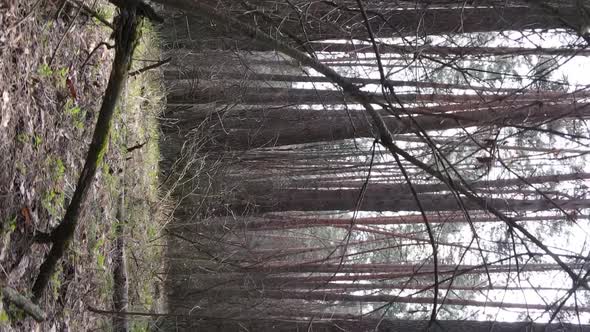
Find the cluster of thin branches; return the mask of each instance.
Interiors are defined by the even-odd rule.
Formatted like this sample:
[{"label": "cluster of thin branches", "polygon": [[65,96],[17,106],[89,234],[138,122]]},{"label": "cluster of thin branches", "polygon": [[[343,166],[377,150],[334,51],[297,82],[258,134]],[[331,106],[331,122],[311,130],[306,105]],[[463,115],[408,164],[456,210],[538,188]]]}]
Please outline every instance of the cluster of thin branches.
[{"label": "cluster of thin branches", "polygon": [[[585,59],[587,42],[575,31],[586,22],[575,14],[578,5],[558,7],[548,1],[539,6],[523,1],[504,7],[493,0],[470,5],[444,1],[391,4],[357,1],[218,2],[216,9],[205,3],[178,0],[171,2],[183,10],[193,10],[216,25],[203,26],[195,17],[182,17],[183,29],[172,29],[170,45],[186,56],[166,76],[180,88],[169,95],[170,106],[206,110],[209,136],[212,151],[229,148],[239,151],[223,161],[231,165],[222,178],[237,186],[222,212],[211,213],[207,223],[220,234],[185,229],[175,237],[207,253],[208,261],[216,263],[198,278],[209,282],[177,303],[186,307],[195,294],[210,294],[207,299],[232,297],[237,308],[255,299],[284,308],[279,317],[298,303],[382,303],[378,306],[360,306],[357,316],[399,317],[400,303],[430,307],[429,327],[441,316],[457,317],[447,306],[482,306],[540,311],[550,323],[563,311],[578,314],[587,311],[579,297],[588,292],[586,245],[568,249],[544,233],[566,226],[575,241],[585,241],[586,221],[583,166],[589,140],[585,123],[588,90],[566,80],[568,65]],[[543,304],[527,304],[505,301],[494,290],[501,289],[508,298],[519,291],[539,296]],[[348,313],[345,305],[338,309],[328,305],[322,312],[293,313],[293,317],[315,317]],[[563,290],[530,282],[540,276],[562,283],[569,279],[571,286]],[[187,283],[179,282],[174,296],[183,295]],[[211,40],[219,41],[217,50],[208,50]],[[243,34],[231,39],[228,30]],[[206,310],[219,314],[209,302]]]}]

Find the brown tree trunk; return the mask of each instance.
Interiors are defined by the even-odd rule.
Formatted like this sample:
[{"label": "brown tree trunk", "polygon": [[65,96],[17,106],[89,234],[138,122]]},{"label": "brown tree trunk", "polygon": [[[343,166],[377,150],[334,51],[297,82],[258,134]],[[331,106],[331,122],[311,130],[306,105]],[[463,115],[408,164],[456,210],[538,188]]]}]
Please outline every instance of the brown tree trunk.
[{"label": "brown tree trunk", "polygon": [[[254,198],[245,196],[247,202],[245,207],[242,203],[236,203],[232,205],[233,211],[241,211],[255,203],[256,209],[259,213],[282,211],[353,211],[357,210],[366,211],[419,211],[418,205],[414,199],[406,194],[392,194],[391,192],[382,188],[369,188],[363,193],[363,199],[359,201],[360,190],[349,190],[345,189],[325,190],[288,189],[272,191],[266,195]],[[551,201],[544,199],[534,199],[528,200],[487,198],[486,204],[500,210],[507,211],[537,211],[553,209],[556,205],[565,210],[583,208],[590,201],[585,199],[571,200],[555,199]],[[458,211],[462,208],[454,197],[450,194],[443,195],[433,194],[419,194],[422,207],[425,211]],[[481,206],[465,199],[462,206],[469,210],[481,210]]]},{"label": "brown tree trunk", "polygon": [[[489,192],[485,189],[492,188],[498,188],[505,189],[515,186],[524,188],[528,188],[530,184],[553,184],[590,179],[590,173],[574,173],[570,174],[564,174],[528,177],[522,179],[504,179],[472,182],[468,185],[474,189],[480,189],[485,192]],[[387,190],[393,195],[403,193],[410,193],[409,185],[402,183],[398,184],[394,183],[390,184],[369,181],[369,188]],[[321,188],[348,188],[353,189],[362,187],[365,181],[346,181],[338,182],[335,181],[331,182],[321,182],[315,186]],[[448,187],[444,184],[413,184],[414,190],[419,193],[433,193],[448,190]],[[289,183],[290,188],[309,188],[313,186],[314,181],[301,181]],[[263,183],[257,183],[258,188],[264,188]],[[251,192],[255,192],[256,188],[252,188]]]},{"label": "brown tree trunk", "polygon": [[[458,6],[456,3],[454,7],[438,8],[418,5],[412,8],[400,8],[392,5],[368,6],[367,12],[371,28],[376,37],[386,37],[460,33],[486,32],[508,30],[547,29],[565,27],[562,19],[576,27],[584,23],[574,6],[563,6],[559,10],[559,18],[538,7],[515,6],[482,7],[478,8]],[[335,6],[326,1],[292,1],[304,9],[306,15],[302,20],[294,10],[287,3],[260,5],[254,10],[250,10],[239,3],[229,3],[226,9],[226,14],[238,17],[245,23],[255,26],[286,41],[293,35],[301,41],[314,41],[332,39],[368,39],[367,31],[363,23],[363,18],[355,2],[344,4],[340,1],[334,2]],[[174,37],[181,41],[195,39],[197,35],[204,39],[212,39],[223,35],[227,36],[226,31],[217,27],[206,29],[207,23],[195,17],[189,16],[178,18],[169,24],[174,25]],[[239,39],[240,49],[258,49],[257,45]]]},{"label": "brown tree trunk", "polygon": [[[187,85],[177,85],[178,87],[169,93],[168,102],[172,104],[195,104],[217,102],[229,104],[239,102],[243,105],[298,105],[319,104],[334,105],[343,104],[351,101],[343,95],[341,91],[335,90],[303,89],[288,87],[269,88],[261,87],[232,89],[224,86],[201,86],[193,87],[189,81]],[[404,104],[423,103],[436,103],[440,104],[453,103],[471,103],[471,106],[487,107],[498,106],[497,104],[509,105],[519,102],[527,102],[541,105],[545,102],[559,102],[563,103],[570,100],[574,102],[576,98],[583,98],[590,94],[585,92],[570,95],[562,92],[543,92],[537,93],[485,96],[474,94],[414,94],[410,93],[404,94],[400,93],[396,95],[395,103],[400,102]],[[376,102],[385,102],[385,98],[380,94],[367,94]]]},{"label": "brown tree trunk", "polygon": [[[334,301],[361,302],[365,303],[370,302],[405,303],[432,304],[434,299],[427,297],[405,297],[389,295],[358,295],[340,294],[329,292],[320,292],[322,291],[310,292],[276,291],[271,290],[260,293],[251,293],[252,298],[260,297],[276,299],[298,299],[308,301],[321,301],[330,302]],[[474,300],[446,298],[445,304],[450,305],[483,307],[502,308],[507,309],[511,308],[520,309],[548,311],[554,310],[556,306],[544,304],[519,303],[488,301],[478,301]],[[590,312],[590,308],[578,306],[563,306],[562,311],[569,311]],[[237,295],[248,296],[248,292],[240,294],[232,292],[230,295]]]},{"label": "brown tree trunk", "polygon": [[[213,131],[211,139],[218,145],[230,147],[234,149],[244,149],[340,140],[356,138],[369,137],[373,135],[372,126],[363,114],[357,111],[341,111],[338,117],[329,117],[337,112],[328,111],[325,116],[319,111],[296,110],[298,120],[285,123],[285,119],[278,117],[260,118],[254,127],[246,121],[247,128],[233,128],[224,126],[217,116],[213,117],[210,126]],[[505,107],[498,109],[485,109],[447,114],[439,114],[414,116],[413,121],[406,117],[401,120],[391,116],[382,118],[390,130],[400,134],[413,132],[419,128],[426,130],[440,130],[488,125],[511,126],[531,126],[536,123],[568,118],[586,118],[590,112],[589,104],[572,104],[541,105],[534,103],[528,106],[514,107]],[[190,110],[169,111],[166,116],[170,119],[176,119],[180,120],[175,130],[188,131],[203,121],[202,114],[195,113]],[[288,117],[295,116],[288,113]]]},{"label": "brown tree trunk", "polygon": [[240,318],[224,316],[201,316],[197,315],[185,316],[173,316],[168,318],[171,329],[179,329],[185,331],[207,331],[214,332],[237,331],[241,330],[254,331],[298,332],[302,331],[317,332],[340,332],[345,331],[368,332],[422,332],[426,331],[435,332],[558,332],[569,331],[590,332],[590,325],[567,324],[563,323],[548,324],[524,322],[499,322],[455,320],[437,320],[436,324],[429,328],[429,322],[425,320],[392,320],[381,318],[369,318],[352,315],[342,315],[333,313],[329,315],[311,312],[301,313],[298,317],[293,310],[283,309],[283,315],[277,314],[260,317]]},{"label": "brown tree trunk", "polygon": [[[349,227],[351,223],[351,218],[323,218],[319,217],[311,218],[292,217],[283,219],[273,218],[249,218],[248,222],[243,224],[245,228],[252,231],[277,230],[281,230],[314,227],[324,227],[328,226],[337,227]],[[363,218],[356,218],[353,225],[359,226],[366,225],[370,226],[377,225],[423,224],[424,222],[422,215],[409,215],[405,216],[399,216]],[[464,223],[468,222],[461,210],[456,212],[446,212],[426,214],[427,218],[430,223]],[[555,216],[535,217],[522,217],[516,219],[519,221],[549,221],[562,222],[568,218],[562,215]],[[474,222],[498,222],[498,219],[490,215],[471,212],[469,221]],[[580,218],[586,218],[586,215],[581,215]]]}]

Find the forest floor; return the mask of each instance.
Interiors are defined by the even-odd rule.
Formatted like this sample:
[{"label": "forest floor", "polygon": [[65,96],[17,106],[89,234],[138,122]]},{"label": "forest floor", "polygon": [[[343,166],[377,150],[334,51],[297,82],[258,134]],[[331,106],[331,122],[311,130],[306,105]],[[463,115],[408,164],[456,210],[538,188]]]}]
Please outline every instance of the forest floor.
[{"label": "forest floor", "polygon": [[[114,51],[106,48],[102,42],[113,44],[109,27],[68,2],[61,8],[62,1],[22,1],[0,0],[0,286],[10,286],[28,297],[45,254],[49,251],[49,245],[33,243],[34,232],[47,232],[59,223],[75,188],[79,173],[83,165],[108,78]],[[163,239],[161,233],[166,220],[165,205],[158,190],[159,134],[157,118],[165,103],[159,72],[155,70],[130,77],[115,116],[107,154],[96,176],[83,208],[75,238],[39,304],[49,317],[44,323],[37,323],[6,301],[0,302],[0,330],[55,331],[87,331],[108,329],[111,317],[98,315],[88,310],[89,306],[111,311],[113,292],[112,264],[117,209],[120,196],[124,192],[126,221],[124,231],[126,237],[130,286],[130,310],[153,311],[161,293],[157,276]],[[159,60],[159,46],[153,29],[146,22],[141,42],[136,52],[132,70],[143,67]],[[111,22],[116,9],[100,0],[93,7],[100,16]],[[131,325],[135,332],[147,328],[148,321],[135,320]]]}]

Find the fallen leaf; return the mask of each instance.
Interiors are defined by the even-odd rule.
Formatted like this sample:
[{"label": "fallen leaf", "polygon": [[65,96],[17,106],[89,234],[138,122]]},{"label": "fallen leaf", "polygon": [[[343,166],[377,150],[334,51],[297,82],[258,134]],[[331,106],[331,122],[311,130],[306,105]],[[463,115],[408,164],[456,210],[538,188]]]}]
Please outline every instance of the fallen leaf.
[{"label": "fallen leaf", "polygon": [[30,212],[28,207],[24,207],[21,209],[21,213],[24,218],[24,222],[27,227],[32,225],[31,217]]},{"label": "fallen leaf", "polygon": [[66,84],[69,90],[71,96],[75,101],[77,98],[77,92],[73,83],[71,79],[68,77],[66,80]]},{"label": "fallen leaf", "polygon": [[2,109],[4,109],[6,108],[8,103],[10,100],[8,91],[4,90],[2,94]]},{"label": "fallen leaf", "polygon": [[0,126],[3,127],[7,127],[10,120],[10,112],[4,110],[7,110],[8,106],[10,100],[8,91],[3,91],[2,96],[2,100],[0,110],[2,111],[1,116]]}]

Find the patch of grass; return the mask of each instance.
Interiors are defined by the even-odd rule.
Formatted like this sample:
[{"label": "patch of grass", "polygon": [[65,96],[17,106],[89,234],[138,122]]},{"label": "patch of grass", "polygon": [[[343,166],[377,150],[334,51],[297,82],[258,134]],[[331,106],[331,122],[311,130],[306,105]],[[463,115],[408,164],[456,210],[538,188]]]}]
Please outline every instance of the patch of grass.
[{"label": "patch of grass", "polygon": [[38,150],[43,142],[43,137],[38,134],[28,135],[30,134],[24,133],[18,133],[16,137],[17,142],[21,143],[26,145],[31,144],[34,149]]},{"label": "patch of grass", "polygon": [[[18,215],[14,214],[6,220],[2,220],[2,224],[0,224],[0,252],[5,252],[10,246],[12,242],[12,234],[16,231],[17,225],[17,216]],[[2,308],[3,308],[0,302],[0,313],[3,312]],[[0,326],[2,325],[0,321]],[[1,299],[1,293],[0,296]]]},{"label": "patch of grass", "polygon": [[69,68],[65,67],[61,67],[55,70],[51,68],[47,63],[43,63],[38,66],[37,70],[37,74],[42,78],[50,81],[54,83],[55,87],[62,90],[67,88],[66,83],[69,73]]},{"label": "patch of grass", "polygon": [[121,190],[121,182],[116,174],[115,170],[111,169],[111,167],[108,162],[104,161],[101,165],[102,177],[103,183],[113,200],[117,199],[119,190]]},{"label": "patch of grass", "polygon": [[65,167],[61,158],[51,155],[47,157],[45,162],[49,177],[53,181],[43,193],[41,199],[41,206],[53,217],[58,218],[60,217],[64,207],[64,196],[62,183],[65,175]]},{"label": "patch of grass", "polygon": [[18,135],[17,133],[16,139],[19,143],[26,144],[28,144],[30,140],[30,136],[28,134],[24,133],[19,133]]},{"label": "patch of grass", "polygon": [[60,289],[62,285],[62,280],[61,275],[62,277],[63,268],[61,264],[58,264],[58,266],[55,272],[51,277],[50,283],[52,291],[53,297],[54,298],[58,298]]},{"label": "patch of grass", "polygon": [[45,63],[43,63],[39,65],[37,69],[37,72],[39,76],[47,78],[52,76],[53,75],[53,71],[49,65]]},{"label": "patch of grass", "polygon": [[50,157],[52,156],[48,157],[46,161],[48,168],[49,169],[51,178],[56,181],[60,181],[64,178],[65,172],[65,167],[61,158],[57,157]]},{"label": "patch of grass", "polygon": [[72,123],[74,127],[80,130],[84,128],[86,116],[86,111],[79,106],[74,104],[72,100],[68,99],[64,107],[65,113]]},{"label": "patch of grass", "polygon": [[55,189],[51,189],[43,193],[41,200],[41,205],[51,216],[56,218],[60,217],[64,202],[64,196],[63,192],[54,190]]},{"label": "patch of grass", "polygon": [[72,104],[70,100],[68,100],[68,102],[66,104],[66,111],[65,111],[67,115],[74,118],[78,117],[83,114],[83,113],[80,107]]},{"label": "patch of grass", "polygon": [[9,303],[6,309],[1,311],[3,311],[5,315],[4,321],[6,325],[12,322],[16,322],[23,321],[27,316],[27,314],[22,310],[11,303]]},{"label": "patch of grass", "polygon": [[[114,7],[110,6],[101,6],[96,9],[96,11],[97,15],[108,21],[113,21],[113,19],[115,15],[115,11]],[[100,25],[103,23],[94,17],[93,18],[94,22],[95,22]]]},{"label": "patch of grass", "polygon": [[146,332],[150,331],[150,326],[148,322],[144,321],[133,321],[130,326],[130,331],[133,332]]},{"label": "patch of grass", "polygon": [[[15,214],[7,220],[3,220],[0,226],[0,252],[4,252],[11,244],[11,236],[15,231],[17,227],[17,215]],[[2,307],[0,303],[0,310]]]},{"label": "patch of grass", "polygon": [[112,300],[114,287],[112,275],[111,271],[108,269],[103,270],[99,270],[95,273],[98,280],[98,298],[101,303],[108,303]]},{"label": "patch of grass", "polygon": [[86,120],[86,111],[82,110],[79,106],[73,106],[71,107],[66,109],[66,113],[68,116],[74,127],[79,130],[84,129],[84,125]]},{"label": "patch of grass", "polygon": [[2,227],[3,230],[6,229],[6,232],[10,233],[15,231],[16,230],[17,222],[17,217],[16,215],[12,215],[14,216],[12,217],[7,220],[3,222]]},{"label": "patch of grass", "polygon": [[69,74],[69,69],[66,67],[62,67],[56,71],[55,76],[59,87],[64,88],[66,87],[66,80]]},{"label": "patch of grass", "polygon": [[88,236],[87,259],[90,264],[89,265],[93,272],[93,278],[96,283],[96,297],[100,303],[108,303],[112,300],[113,284],[112,272],[110,271],[108,257],[110,240],[107,236],[108,229],[104,229],[105,225],[100,225],[95,221],[88,229]]},{"label": "patch of grass", "polygon": [[[0,32],[9,42],[3,44],[0,53],[0,99],[9,92],[9,107],[5,110],[8,121],[0,131],[0,150],[6,157],[0,160],[2,171],[0,184],[14,184],[14,190],[0,199],[0,252],[4,254],[0,263],[5,271],[0,272],[0,283],[11,285],[18,289],[30,289],[48,246],[29,246],[33,230],[50,233],[61,219],[66,207],[64,203],[74,191],[82,167],[111,68],[114,51],[102,47],[95,53],[86,66],[82,66],[90,51],[100,42],[109,41],[110,29],[98,27],[81,16],[69,23],[54,19],[59,3],[51,2],[33,8],[33,3],[17,0],[3,19],[3,24],[7,26],[19,25],[17,29]],[[68,326],[71,331],[96,330],[95,321],[101,318],[80,314],[79,302],[107,309],[112,302],[110,247],[110,239],[103,235],[109,232],[114,209],[99,176],[90,190],[80,216],[81,222],[64,260],[63,272],[54,275],[43,299],[43,307],[51,319],[44,323],[35,325],[28,317],[24,322],[16,322],[8,305],[0,310],[0,315],[11,319],[6,330],[30,330],[49,331],[54,326]],[[106,1],[100,0],[93,4],[114,14],[117,10]],[[100,236],[106,237],[106,242],[97,255],[92,252]],[[120,156],[114,153],[108,160],[118,162]],[[95,226],[92,243],[88,230]],[[29,213],[22,214],[22,208],[28,208]],[[71,22],[75,28],[69,30]],[[75,103],[72,95],[76,93]]]},{"label": "patch of grass", "polygon": [[27,169],[26,165],[21,161],[19,160],[15,162],[15,167],[18,172],[22,175],[25,175],[27,173]]},{"label": "patch of grass", "polygon": [[[120,133],[119,149],[131,159],[126,162],[124,181],[126,193],[126,223],[124,231],[128,239],[127,243],[130,306],[139,310],[152,310],[159,305],[159,296],[155,280],[162,267],[164,239],[161,235],[166,222],[166,205],[159,190],[159,166],[160,154],[158,142],[159,132],[158,117],[165,107],[165,100],[160,71],[156,70],[148,71],[129,79],[121,109],[125,111],[120,113],[117,119],[124,130]],[[160,56],[158,37],[149,22],[145,22],[142,33],[142,39],[136,50],[135,58],[158,60]],[[133,321],[132,331],[149,331],[149,323],[143,320]],[[128,154],[126,152],[127,147],[146,142],[143,147]],[[133,70],[146,66],[144,62],[135,61]]]},{"label": "patch of grass", "polygon": [[94,249],[93,250],[96,257],[96,260],[97,268],[101,270],[105,270],[105,261],[106,257],[103,253],[103,250],[105,239],[106,238],[102,237],[96,242]]},{"label": "patch of grass", "polygon": [[40,147],[43,141],[42,137],[40,135],[36,134],[33,137],[33,145],[34,149],[38,150]]},{"label": "patch of grass", "polygon": [[4,309],[1,309],[0,312],[0,326],[6,325],[11,322],[10,321],[9,317],[7,313]]}]

